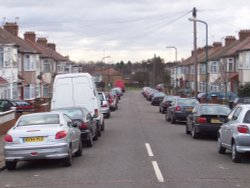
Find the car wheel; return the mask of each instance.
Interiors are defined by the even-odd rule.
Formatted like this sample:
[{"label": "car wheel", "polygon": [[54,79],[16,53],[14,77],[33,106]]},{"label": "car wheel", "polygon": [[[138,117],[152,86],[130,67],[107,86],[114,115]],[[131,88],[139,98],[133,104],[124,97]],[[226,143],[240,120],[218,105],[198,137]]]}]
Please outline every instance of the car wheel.
[{"label": "car wheel", "polygon": [[72,158],[72,152],[71,147],[69,147],[68,152],[68,157],[63,160],[63,165],[66,167],[72,166],[72,162],[73,158],[72,160],[73,156]]},{"label": "car wheel", "polygon": [[173,125],[176,121],[172,113],[171,118],[171,122]]},{"label": "car wheel", "polygon": [[107,118],[110,118],[111,114],[109,111],[106,115]]},{"label": "car wheel", "polygon": [[192,138],[197,139],[199,135],[198,134],[196,130],[196,127],[194,126],[193,125],[191,133],[192,137]]},{"label": "car wheel", "polygon": [[104,120],[101,126],[101,131],[104,131],[105,129],[105,122]]},{"label": "car wheel", "polygon": [[217,144],[218,149],[217,147],[218,151],[218,153],[221,154],[225,154],[226,148],[223,147],[221,143],[221,139],[219,135],[218,137]]},{"label": "car wheel", "polygon": [[15,170],[16,168],[16,166],[17,162],[15,161],[6,161],[5,164],[7,169],[10,170]]},{"label": "car wheel", "polygon": [[166,121],[170,121],[167,111],[165,114],[165,119]]},{"label": "car wheel", "polygon": [[192,133],[190,132],[192,131],[188,130],[188,126],[186,122],[186,134],[190,135]]},{"label": "car wheel", "polygon": [[82,142],[80,138],[79,143],[78,150],[76,151],[75,156],[78,157],[82,156]]},{"label": "car wheel", "polygon": [[89,138],[86,143],[87,147],[92,147],[93,145],[93,135],[91,131],[89,134]]},{"label": "car wheel", "polygon": [[237,144],[233,143],[232,148],[232,161],[236,163],[240,163],[241,161],[241,155],[238,151],[237,153],[236,145]]}]

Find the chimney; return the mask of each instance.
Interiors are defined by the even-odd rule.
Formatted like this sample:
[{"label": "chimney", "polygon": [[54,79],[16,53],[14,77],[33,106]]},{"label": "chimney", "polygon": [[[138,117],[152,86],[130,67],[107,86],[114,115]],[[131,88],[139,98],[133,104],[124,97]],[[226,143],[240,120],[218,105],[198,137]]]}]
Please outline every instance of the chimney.
[{"label": "chimney", "polygon": [[236,39],[234,36],[226,36],[225,41],[225,46],[226,46],[230,45],[237,40]]},{"label": "chimney", "polygon": [[36,36],[35,32],[25,32],[24,35],[24,39],[27,40],[28,40],[35,43],[36,41]]},{"label": "chimney", "polygon": [[198,48],[197,51],[197,55],[203,52],[204,50],[204,48]]},{"label": "chimney", "polygon": [[47,47],[47,39],[45,38],[38,38],[37,41],[37,43],[45,47]]},{"label": "chimney", "polygon": [[242,41],[247,38],[250,37],[250,30],[240,30],[239,35],[239,40]]},{"label": "chimney", "polygon": [[213,42],[213,47],[214,49],[222,47],[222,43],[220,42]]},{"label": "chimney", "polygon": [[47,44],[48,48],[49,48],[55,51],[56,51],[56,47],[55,43],[49,43]]},{"label": "chimney", "polygon": [[15,36],[18,36],[18,26],[16,22],[14,23],[6,22],[4,26],[4,29],[10,33]]}]

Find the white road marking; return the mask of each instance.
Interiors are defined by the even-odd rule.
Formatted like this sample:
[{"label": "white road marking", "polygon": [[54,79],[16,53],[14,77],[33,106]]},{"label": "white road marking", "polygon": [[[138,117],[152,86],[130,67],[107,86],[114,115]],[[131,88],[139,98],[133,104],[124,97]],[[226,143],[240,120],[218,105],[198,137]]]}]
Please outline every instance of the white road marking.
[{"label": "white road marking", "polygon": [[155,155],[153,153],[151,147],[149,143],[145,143],[146,148],[149,156],[152,157]]},{"label": "white road marking", "polygon": [[157,162],[156,161],[152,161],[152,164],[157,178],[159,182],[164,182],[164,179],[161,172]]}]

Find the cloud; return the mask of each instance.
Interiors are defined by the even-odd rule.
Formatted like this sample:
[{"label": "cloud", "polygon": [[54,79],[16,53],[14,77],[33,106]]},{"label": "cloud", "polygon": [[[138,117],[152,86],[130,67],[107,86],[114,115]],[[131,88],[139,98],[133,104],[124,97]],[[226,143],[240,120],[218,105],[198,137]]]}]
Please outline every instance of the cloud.
[{"label": "cloud", "polygon": [[[214,41],[221,41],[227,35],[236,35],[238,30],[250,28],[249,17],[249,12],[250,2],[242,0],[235,1],[231,0],[209,1],[205,1],[193,0],[189,1],[183,0],[122,0],[93,0],[89,1],[85,0],[44,0],[40,1],[28,0],[9,0],[1,3],[0,8],[0,17],[6,17],[6,21],[15,21],[15,17],[19,17],[20,35],[26,31],[35,31],[38,36],[46,36],[50,42],[55,42],[61,53],[70,55],[73,60],[98,60],[103,54],[103,50],[107,51],[114,61],[123,59],[125,60],[132,60],[146,59],[149,57],[153,57],[154,53],[161,55],[167,60],[174,57],[166,57],[169,51],[165,47],[168,45],[177,46],[179,59],[184,58],[189,56],[192,49],[193,33],[192,23],[187,19],[192,16],[191,11],[194,6],[198,9],[197,15],[199,19],[206,21],[209,26],[209,40],[210,44]],[[198,24],[198,46],[205,46],[205,31],[204,25]]]}]

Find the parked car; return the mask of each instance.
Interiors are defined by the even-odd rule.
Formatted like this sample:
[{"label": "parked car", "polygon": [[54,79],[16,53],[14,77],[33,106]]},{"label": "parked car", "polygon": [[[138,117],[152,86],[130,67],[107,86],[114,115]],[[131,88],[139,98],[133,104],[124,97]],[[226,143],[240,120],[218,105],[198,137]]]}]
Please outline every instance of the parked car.
[{"label": "parked car", "polygon": [[118,99],[120,100],[122,95],[123,95],[123,93],[121,89],[122,88],[116,87],[114,88],[112,88],[111,91],[112,93],[117,95]]},{"label": "parked car", "polygon": [[25,112],[32,112],[34,109],[32,104],[26,101],[22,100],[16,100],[12,99],[14,100],[6,99],[0,99],[0,107],[1,111],[7,111],[13,108],[14,110],[15,108],[16,112],[20,113]]},{"label": "parked car", "polygon": [[248,104],[243,104],[235,107],[234,109],[228,116],[225,123],[223,124],[219,130],[218,135],[218,153],[223,154],[224,154],[226,150],[230,150],[232,154],[232,161],[237,163],[241,162],[242,158],[242,155],[245,153],[250,152],[250,105]]},{"label": "parked car", "polygon": [[98,127],[97,123],[95,119],[87,109],[83,107],[66,107],[68,108],[64,108],[54,109],[54,111],[61,112],[65,114],[70,117],[73,121],[74,124],[75,122],[78,126],[81,132],[81,135],[82,143],[88,147],[92,147],[93,145],[93,140],[97,140],[98,138]]},{"label": "parked car", "polygon": [[233,104],[233,108],[234,107],[239,104],[250,104],[250,97],[238,97],[234,100]]},{"label": "parked car", "polygon": [[111,110],[117,110],[118,108],[118,99],[116,95],[114,95],[110,92],[106,92],[105,95],[109,103],[110,109]]},{"label": "parked car", "polygon": [[151,91],[150,89],[146,95],[146,99],[149,101],[151,101],[153,96],[155,93],[159,93],[159,91],[155,89],[151,89]]},{"label": "parked car", "polygon": [[220,127],[224,122],[231,110],[228,105],[212,104],[199,104],[194,107],[194,108],[192,112],[187,116],[186,125],[186,134],[191,134],[193,138],[197,138],[203,133],[210,133],[216,135],[217,135],[218,131]]},{"label": "parked car", "polygon": [[159,112],[161,113],[165,113],[167,109],[176,97],[177,98],[179,97],[177,96],[171,96],[169,95],[164,97],[162,102],[160,102],[159,107]]},{"label": "parked car", "polygon": [[152,97],[151,101],[151,105],[159,106],[160,103],[166,95],[165,93],[161,92],[156,92]]},{"label": "parked car", "polygon": [[172,124],[176,122],[176,120],[179,121],[186,121],[187,116],[191,113],[195,105],[199,103],[196,99],[190,98],[177,98],[173,100],[173,101],[167,110],[166,115],[165,113],[165,118],[167,121],[171,121]]},{"label": "parked car", "polygon": [[110,118],[111,115],[109,103],[104,92],[98,92],[99,100],[100,98],[101,108],[101,113],[105,116],[103,117]]},{"label": "parked car", "polygon": [[81,132],[77,126],[68,116],[62,113],[58,112],[46,112],[44,113],[35,113],[26,115],[22,115],[17,121],[15,125],[9,130],[4,138],[4,155],[6,167],[9,170],[14,170],[18,161],[25,161],[41,159],[62,159],[65,166],[72,166],[72,155],[78,156],[82,156],[82,151]]},{"label": "parked car", "polygon": [[203,98],[207,98],[207,101],[210,101],[212,98],[212,96],[216,96],[219,100],[223,100],[227,99],[229,102],[233,102],[237,97],[237,95],[235,93],[231,92],[218,92],[212,91],[214,92],[208,92],[207,96],[206,97],[206,93],[202,93],[198,94],[198,98],[200,99]]}]

